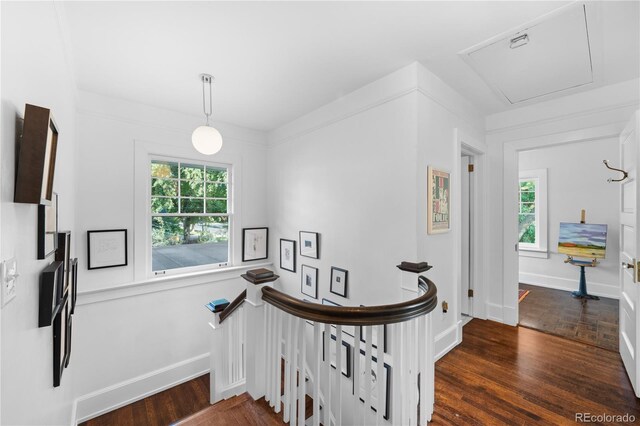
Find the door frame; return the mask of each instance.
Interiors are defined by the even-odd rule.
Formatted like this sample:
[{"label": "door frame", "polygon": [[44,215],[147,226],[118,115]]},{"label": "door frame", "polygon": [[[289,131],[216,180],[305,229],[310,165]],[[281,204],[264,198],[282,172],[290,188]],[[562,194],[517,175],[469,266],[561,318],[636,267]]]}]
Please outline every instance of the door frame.
[{"label": "door frame", "polygon": [[503,306],[503,323],[516,326],[519,320],[518,294],[519,274],[519,255],[516,250],[518,239],[518,225],[517,216],[518,208],[519,152],[535,149],[609,138],[618,138],[627,123],[615,123],[595,127],[506,142],[503,145],[503,232],[503,267],[502,272],[503,284],[502,288]]},{"label": "door frame", "polygon": [[[463,153],[474,158],[474,171],[471,175],[474,190],[469,204],[473,207],[471,213],[471,221],[475,225],[471,231],[471,237],[472,243],[471,250],[474,255],[470,263],[470,273],[474,278],[473,284],[474,296],[471,301],[471,305],[474,318],[486,319],[487,286],[488,276],[487,258],[488,248],[487,231],[489,227],[489,216],[487,212],[488,205],[487,200],[488,193],[487,189],[488,177],[486,154],[488,150],[485,144],[457,127],[455,133],[454,155],[455,163],[455,176],[461,177],[461,157]],[[456,284],[454,291],[456,300],[460,300],[462,281],[462,270],[461,263],[462,255],[461,214],[459,210],[454,210],[453,219],[455,267],[454,275]],[[455,189],[453,199],[454,206],[461,206],[461,178],[452,182]],[[460,342],[462,339],[462,318],[460,306],[456,303],[456,316]]]}]

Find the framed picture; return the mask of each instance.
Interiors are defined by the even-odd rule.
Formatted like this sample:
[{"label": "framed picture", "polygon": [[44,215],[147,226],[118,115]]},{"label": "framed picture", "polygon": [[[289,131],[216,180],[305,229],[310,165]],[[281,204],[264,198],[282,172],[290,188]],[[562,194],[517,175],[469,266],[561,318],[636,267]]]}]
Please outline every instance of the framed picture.
[{"label": "framed picture", "polygon": [[78,266],[78,259],[76,258],[71,260],[70,265],[71,263],[71,314],[75,314],[75,309],[77,298],[77,288]]},{"label": "framed picture", "polygon": [[[341,352],[341,369],[342,375],[348,378],[351,377],[351,346],[346,342],[342,339]],[[337,364],[336,357],[336,347],[337,339],[336,335],[332,334],[331,337],[332,341],[329,348],[331,364],[331,367],[335,369]],[[323,351],[323,360],[324,362],[327,351],[325,349],[325,342],[324,338],[325,334],[323,331],[322,335]]]},{"label": "framed picture", "polygon": [[41,272],[39,294],[39,316],[38,323],[39,327],[43,327],[50,326],[60,308],[60,303],[62,299],[63,276],[64,268],[62,261],[54,261]]},{"label": "framed picture", "polygon": [[243,228],[243,240],[242,261],[250,261],[266,259],[268,258],[268,227],[262,227],[258,228]]},{"label": "framed picture", "polygon": [[69,305],[66,310],[67,311],[66,320],[65,345],[66,350],[65,351],[65,355],[64,359],[65,359],[64,367],[67,368],[69,364],[70,360],[71,351],[72,329],[72,320],[73,318],[71,310],[70,302],[69,300]]},{"label": "framed picture", "polygon": [[[378,337],[378,333],[377,326],[372,326],[372,347],[377,349],[379,340]],[[383,328],[383,349],[384,353],[388,353],[387,346],[387,325],[385,324]],[[366,340],[365,329],[360,325],[360,340],[366,344]]]},{"label": "framed picture", "polygon": [[62,374],[67,363],[67,345],[66,341],[68,312],[68,298],[65,297],[62,302],[61,307],[56,314],[53,323],[53,386],[56,387],[60,386]]},{"label": "framed picture", "polygon": [[428,170],[428,182],[427,195],[428,201],[427,216],[427,233],[432,234],[448,232],[450,229],[451,208],[450,203],[451,198],[450,193],[451,186],[450,183],[450,173],[448,172],[435,169],[429,165]]},{"label": "framed picture", "polygon": [[[370,390],[371,400],[371,409],[376,412],[379,407],[383,410],[383,416],[387,421],[389,418],[390,394],[391,385],[390,381],[391,375],[391,368],[388,364],[384,363],[383,367],[383,377],[381,378],[377,377],[377,358],[372,357],[371,362],[371,380],[368,385]],[[360,389],[358,390],[359,394],[358,394],[360,401],[364,402],[364,396],[367,383],[365,383],[366,379],[365,352],[361,350],[360,355],[359,371],[360,377]],[[383,401],[378,401],[378,389],[381,385],[383,389]]]},{"label": "framed picture", "polygon": [[280,268],[286,270],[293,272],[296,272],[296,241],[292,240],[284,239],[280,239]]},{"label": "framed picture", "polygon": [[319,234],[315,232],[299,231],[300,249],[300,255],[306,257],[318,259],[319,257]]},{"label": "framed picture", "polygon": [[331,271],[330,292],[345,298],[347,297],[348,270],[335,267],[331,267]]},{"label": "framed picture", "polygon": [[58,224],[58,197],[57,193],[52,193],[51,201],[46,204],[42,204],[38,206],[37,252],[37,259],[45,259],[56,251],[58,242],[57,232]]},{"label": "framed picture", "polygon": [[67,231],[58,232],[58,243],[57,248],[55,254],[55,261],[63,261],[64,270],[64,274],[62,294],[66,294],[70,288],[71,280],[70,246],[71,242],[71,232]]},{"label": "framed picture", "polygon": [[122,266],[127,266],[128,255],[127,248],[127,229],[116,229],[114,230],[97,230],[87,231],[88,246],[88,269],[90,270]]},{"label": "framed picture", "polygon": [[302,265],[301,282],[301,292],[306,295],[313,298],[317,299],[317,295],[318,291],[317,287],[318,269],[307,265]]}]

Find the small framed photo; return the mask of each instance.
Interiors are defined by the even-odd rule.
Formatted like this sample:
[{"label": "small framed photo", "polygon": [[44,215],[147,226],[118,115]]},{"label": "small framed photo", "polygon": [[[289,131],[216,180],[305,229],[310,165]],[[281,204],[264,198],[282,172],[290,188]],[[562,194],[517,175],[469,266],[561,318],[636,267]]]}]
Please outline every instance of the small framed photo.
[{"label": "small framed photo", "polygon": [[78,266],[78,260],[79,259],[75,258],[71,260],[71,274],[70,278],[71,282],[71,300],[70,304],[71,310],[71,314],[75,314],[75,309],[77,298],[77,288]]},{"label": "small framed photo", "polygon": [[306,257],[312,258],[319,259],[319,234],[315,232],[299,231],[300,249],[300,255]]},{"label": "small framed photo", "polygon": [[[377,349],[379,340],[378,335],[377,326],[372,326],[372,347]],[[388,353],[387,342],[387,325],[385,324],[383,328],[383,349],[384,353]],[[360,341],[366,344],[366,332],[364,327],[360,326]]]},{"label": "small framed photo", "polygon": [[68,312],[68,299],[66,296],[62,302],[61,306],[56,315],[53,321],[53,386],[56,387],[60,386],[62,376],[64,369],[68,362],[69,355],[67,341],[69,329],[67,323],[69,317]]},{"label": "small framed photo", "polygon": [[[340,353],[342,358],[341,365],[342,375],[348,378],[351,377],[351,346],[347,343],[343,339]],[[330,344],[329,353],[330,351],[331,367],[336,370],[337,361],[336,363],[336,351],[337,339],[336,335],[332,334],[331,337],[332,340]],[[323,362],[325,358],[327,350],[325,348],[325,342],[324,338],[325,334],[323,331],[322,335],[323,351]]]},{"label": "small framed photo", "polygon": [[301,292],[306,295],[313,298],[317,299],[318,295],[317,283],[318,275],[318,269],[307,265],[302,265],[301,284]]},{"label": "small framed photo", "polygon": [[280,239],[280,269],[287,270],[292,272],[296,272],[296,241],[292,240],[284,239]]},{"label": "small framed photo", "polygon": [[335,267],[331,267],[331,271],[330,292],[345,298],[347,297],[348,272],[347,270]]},{"label": "small framed photo", "polygon": [[427,216],[427,230],[428,234],[432,234],[448,232],[450,229],[451,207],[450,202],[451,198],[450,189],[450,173],[445,171],[438,170],[430,166],[428,168],[428,178],[427,197],[428,201]]},{"label": "small framed photo", "polygon": [[39,315],[38,326],[43,327],[50,326],[60,308],[63,294],[62,290],[64,283],[64,267],[62,261],[55,261],[50,264],[41,272],[39,294]]},{"label": "small framed photo", "polygon": [[[389,420],[389,414],[391,381],[391,367],[386,363],[383,364],[383,377],[377,377],[377,358],[372,357],[371,362],[371,380],[368,385],[370,390],[371,404],[371,409],[377,412],[378,409],[382,409],[384,419]],[[364,402],[365,389],[367,385],[366,380],[365,352],[361,350],[360,355],[359,371],[360,377],[360,387],[358,394],[360,401]],[[378,387],[383,387],[383,401],[377,401]]]},{"label": "small framed photo", "polygon": [[37,253],[37,259],[45,259],[55,252],[58,246],[58,238],[57,234],[58,226],[58,197],[57,193],[53,193],[51,197],[51,201],[44,205],[38,205]]},{"label": "small framed photo", "polygon": [[95,230],[87,231],[88,247],[88,270],[107,268],[113,267],[126,266],[128,258],[127,243],[127,229],[116,229],[114,230]]},{"label": "small framed photo", "polygon": [[67,293],[70,287],[71,281],[71,261],[70,256],[71,232],[67,231],[59,231],[58,234],[58,243],[57,248],[55,254],[55,261],[62,261],[64,266],[64,273],[63,288],[62,293],[63,295]]},{"label": "small framed photo", "polygon": [[266,259],[268,258],[268,227],[262,227],[258,228],[243,228],[243,240],[242,261],[250,261]]}]

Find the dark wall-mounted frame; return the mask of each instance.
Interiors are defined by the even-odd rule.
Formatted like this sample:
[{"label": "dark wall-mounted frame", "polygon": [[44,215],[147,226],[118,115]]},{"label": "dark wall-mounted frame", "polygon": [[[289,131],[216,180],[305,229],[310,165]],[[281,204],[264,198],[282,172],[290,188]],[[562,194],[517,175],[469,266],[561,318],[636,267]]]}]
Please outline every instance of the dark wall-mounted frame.
[{"label": "dark wall-mounted frame", "polygon": [[319,259],[320,256],[319,241],[320,240],[319,233],[315,232],[303,231],[299,231],[300,255],[306,257],[312,258]]},{"label": "dark wall-mounted frame", "polygon": [[19,203],[44,204],[52,200],[52,192],[55,168],[58,138],[58,129],[53,119],[50,109],[28,104],[26,104],[21,140],[17,148],[16,159],[16,177],[14,197],[14,201]]},{"label": "dark wall-mounted frame", "polygon": [[[391,368],[389,364],[383,362],[383,370],[384,378],[375,378],[375,382],[384,388],[384,408],[383,417],[385,420],[389,420],[390,397],[391,383],[392,376],[391,375]],[[362,349],[360,352],[361,361],[360,359],[360,372],[356,372],[361,376],[360,384],[361,386],[359,390],[353,389],[354,393],[358,391],[358,395],[362,395],[364,391],[365,366],[366,354]],[[377,363],[378,361],[376,357],[372,356],[371,359],[371,372],[372,382],[377,373]],[[376,392],[371,392],[371,409],[375,412],[377,412],[378,402]],[[363,398],[359,397],[360,401],[364,402]],[[353,385],[355,388],[355,380]],[[373,387],[373,383],[369,386]]]},{"label": "dark wall-mounted frame", "polygon": [[69,329],[67,323],[69,317],[68,308],[68,297],[65,297],[62,301],[60,308],[56,314],[53,323],[53,386],[56,387],[60,386],[62,375],[65,367],[68,363],[69,354],[67,344],[67,334]]},{"label": "dark wall-mounted frame", "polygon": [[[344,347],[345,355],[345,362],[342,363],[342,369],[343,367],[342,375],[348,378],[352,377],[351,376],[352,362],[351,363],[352,355],[351,357],[352,348],[350,344],[342,340],[342,346]],[[325,341],[324,337],[326,333],[322,332],[322,342],[323,348],[322,350],[323,362],[326,358],[326,353],[328,352],[325,347]],[[331,339],[337,343],[337,337],[332,332]],[[334,370],[337,368],[336,364],[331,359],[331,366]],[[342,356],[342,350],[341,353]]]},{"label": "dark wall-mounted frame", "polygon": [[128,244],[127,229],[114,229],[112,230],[93,230],[87,231],[88,267],[89,270],[125,266],[128,264]]},{"label": "dark wall-mounted frame", "polygon": [[57,248],[55,254],[55,261],[62,261],[64,266],[64,276],[62,292],[63,296],[69,291],[71,282],[71,261],[70,257],[71,245],[71,231],[59,231],[57,240],[58,240]]},{"label": "dark wall-mounted frame", "polygon": [[39,302],[39,319],[38,323],[39,327],[45,327],[51,325],[54,318],[60,308],[60,303],[62,299],[63,275],[64,266],[62,261],[54,261],[43,270],[40,277]]},{"label": "dark wall-mounted frame", "polygon": [[257,227],[255,228],[243,228],[242,233],[242,262],[249,261],[268,259],[268,227]]},{"label": "dark wall-mounted frame", "polygon": [[58,196],[56,193],[52,193],[51,199],[52,200],[38,206],[37,239],[37,259],[45,259],[56,251],[58,244],[57,230],[58,226]]},{"label": "dark wall-mounted frame", "polygon": [[318,269],[307,265],[301,265],[301,292],[306,295],[313,298],[317,299],[318,295]]},{"label": "dark wall-mounted frame", "polygon": [[280,239],[280,268],[287,271],[296,272],[296,240]]},{"label": "dark wall-mounted frame", "polygon": [[77,290],[78,264],[78,260],[79,259],[75,258],[70,261],[71,267],[71,307],[71,314],[75,314],[75,309],[77,298]]},{"label": "dark wall-mounted frame", "polygon": [[348,271],[342,268],[332,267],[331,269],[330,288],[330,292],[345,298],[347,298],[348,286]]}]

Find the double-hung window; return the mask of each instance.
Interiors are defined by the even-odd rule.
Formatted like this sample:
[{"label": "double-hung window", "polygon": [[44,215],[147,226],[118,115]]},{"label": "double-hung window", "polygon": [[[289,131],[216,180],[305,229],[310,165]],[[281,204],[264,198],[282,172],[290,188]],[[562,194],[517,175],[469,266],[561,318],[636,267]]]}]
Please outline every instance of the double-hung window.
[{"label": "double-hung window", "polygon": [[547,172],[545,168],[540,170],[524,171],[520,173],[518,206],[519,240],[519,249],[525,251],[542,252],[547,253]]},{"label": "double-hung window", "polygon": [[152,159],[150,171],[151,190],[150,195],[151,259],[152,272],[156,275],[163,274],[168,271],[189,268],[197,268],[201,269],[225,266],[230,262],[231,208],[231,169],[228,165],[174,161],[162,159]]}]

